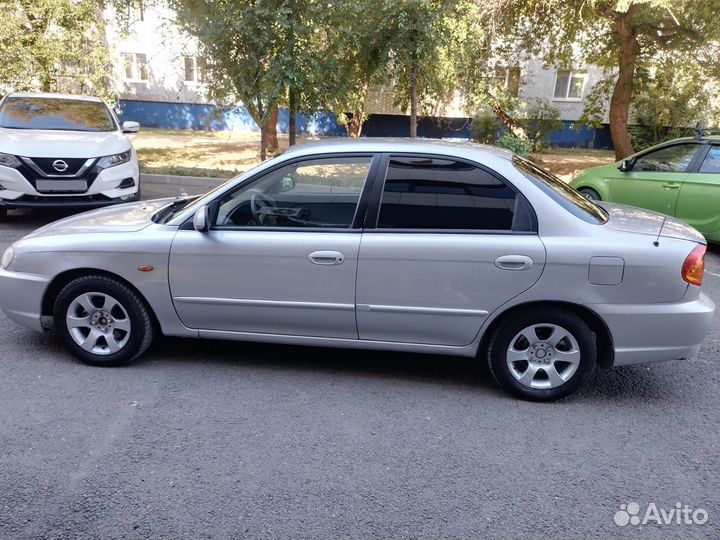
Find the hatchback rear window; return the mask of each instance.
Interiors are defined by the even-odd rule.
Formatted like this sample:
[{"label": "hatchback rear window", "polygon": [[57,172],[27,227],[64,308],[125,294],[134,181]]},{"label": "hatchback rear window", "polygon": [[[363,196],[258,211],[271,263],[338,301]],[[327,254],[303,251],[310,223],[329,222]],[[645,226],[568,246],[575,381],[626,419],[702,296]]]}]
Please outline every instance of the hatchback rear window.
[{"label": "hatchback rear window", "polygon": [[101,132],[112,131],[116,129],[115,122],[107,106],[102,102],[61,98],[43,98],[7,97],[0,107],[0,127],[12,129],[33,129]]},{"label": "hatchback rear window", "polygon": [[605,210],[588,199],[560,179],[540,168],[530,161],[515,155],[512,161],[518,170],[551,198],[574,215],[587,222],[601,224],[607,222],[608,216]]}]

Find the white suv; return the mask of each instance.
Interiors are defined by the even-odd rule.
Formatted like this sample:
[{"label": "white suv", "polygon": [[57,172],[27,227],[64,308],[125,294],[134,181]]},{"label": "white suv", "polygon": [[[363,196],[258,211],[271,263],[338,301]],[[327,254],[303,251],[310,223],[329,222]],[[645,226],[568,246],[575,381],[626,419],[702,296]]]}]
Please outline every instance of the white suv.
[{"label": "white suv", "polygon": [[4,217],[10,208],[64,207],[91,208],[136,200],[140,197],[138,157],[126,133],[139,131],[139,123],[126,121],[121,126],[115,114],[102,99],[95,97],[38,93],[11,93],[0,100],[0,217]]}]

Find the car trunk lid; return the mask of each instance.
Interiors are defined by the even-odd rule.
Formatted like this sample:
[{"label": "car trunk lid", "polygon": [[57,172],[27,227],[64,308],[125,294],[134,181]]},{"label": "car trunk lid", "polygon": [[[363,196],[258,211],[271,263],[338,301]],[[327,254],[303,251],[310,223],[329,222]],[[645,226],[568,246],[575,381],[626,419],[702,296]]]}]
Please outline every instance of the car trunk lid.
[{"label": "car trunk lid", "polygon": [[598,204],[608,212],[608,219],[606,226],[615,230],[649,235],[657,237],[675,238],[705,244],[706,242],[703,236],[695,229],[681,220],[652,211],[615,203],[599,202]]}]

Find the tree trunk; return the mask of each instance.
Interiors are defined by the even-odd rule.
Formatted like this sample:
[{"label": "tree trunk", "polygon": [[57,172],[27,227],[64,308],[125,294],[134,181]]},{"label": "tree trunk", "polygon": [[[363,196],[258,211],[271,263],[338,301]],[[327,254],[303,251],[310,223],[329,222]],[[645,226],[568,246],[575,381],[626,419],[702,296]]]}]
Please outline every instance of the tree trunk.
[{"label": "tree trunk", "polygon": [[346,127],[348,137],[353,138],[358,138],[361,134],[366,104],[369,93],[369,81],[366,80],[361,82],[361,96],[355,107],[352,118]]},{"label": "tree trunk", "polygon": [[260,129],[261,138],[260,151],[260,160],[265,161],[267,154],[267,133],[266,126],[263,122],[264,112],[263,113],[264,108],[262,102],[259,97],[257,100],[257,107],[254,111],[250,110],[250,114],[258,125]]},{"label": "tree trunk", "polygon": [[295,91],[294,91],[293,87],[290,87],[289,92],[289,123],[288,132],[289,146],[296,145],[296,132],[297,128],[296,121],[296,110],[297,108]]},{"label": "tree trunk", "polygon": [[518,124],[507,112],[498,105],[493,105],[492,110],[493,114],[519,139],[524,140],[528,140],[527,134],[523,127]]},{"label": "tree trunk", "polygon": [[638,53],[637,35],[631,27],[629,14],[621,14],[616,20],[616,30],[619,42],[618,71],[618,77],[611,97],[609,113],[611,139],[613,143],[616,160],[621,160],[634,153],[633,146],[628,131],[628,121],[630,106],[634,88],[634,79],[635,65]]},{"label": "tree trunk", "polygon": [[410,138],[417,138],[417,114],[418,110],[417,103],[417,78],[418,72],[417,59],[413,57],[413,62],[411,75],[410,116]]},{"label": "tree trunk", "polygon": [[272,156],[278,153],[279,147],[277,135],[278,108],[275,104],[271,110],[265,129],[266,149],[268,155]]}]

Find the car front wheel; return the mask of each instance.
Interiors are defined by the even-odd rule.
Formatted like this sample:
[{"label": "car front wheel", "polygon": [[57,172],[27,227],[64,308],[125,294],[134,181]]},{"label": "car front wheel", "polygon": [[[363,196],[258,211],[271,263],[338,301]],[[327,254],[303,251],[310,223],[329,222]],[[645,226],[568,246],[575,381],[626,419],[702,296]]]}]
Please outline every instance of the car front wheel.
[{"label": "car front wheel", "polygon": [[147,307],[134,291],[121,282],[105,276],[94,275],[77,278],[62,289],[55,302],[54,309],[54,318],[55,326],[60,336],[75,357],[88,364],[99,366],[118,366],[130,362],[145,352],[151,343],[153,336],[153,328],[151,318]]},{"label": "car front wheel", "polygon": [[596,344],[595,335],[581,318],[573,313],[557,309],[536,309],[513,315],[498,328],[491,339],[488,350],[490,369],[499,384],[514,394],[525,399],[540,401],[554,400],[567,396],[581,387],[592,373],[596,363]]},{"label": "car front wheel", "polygon": [[578,191],[584,196],[589,199],[592,200],[596,201],[600,201],[602,200],[598,192],[593,189],[589,188],[580,188]]}]

